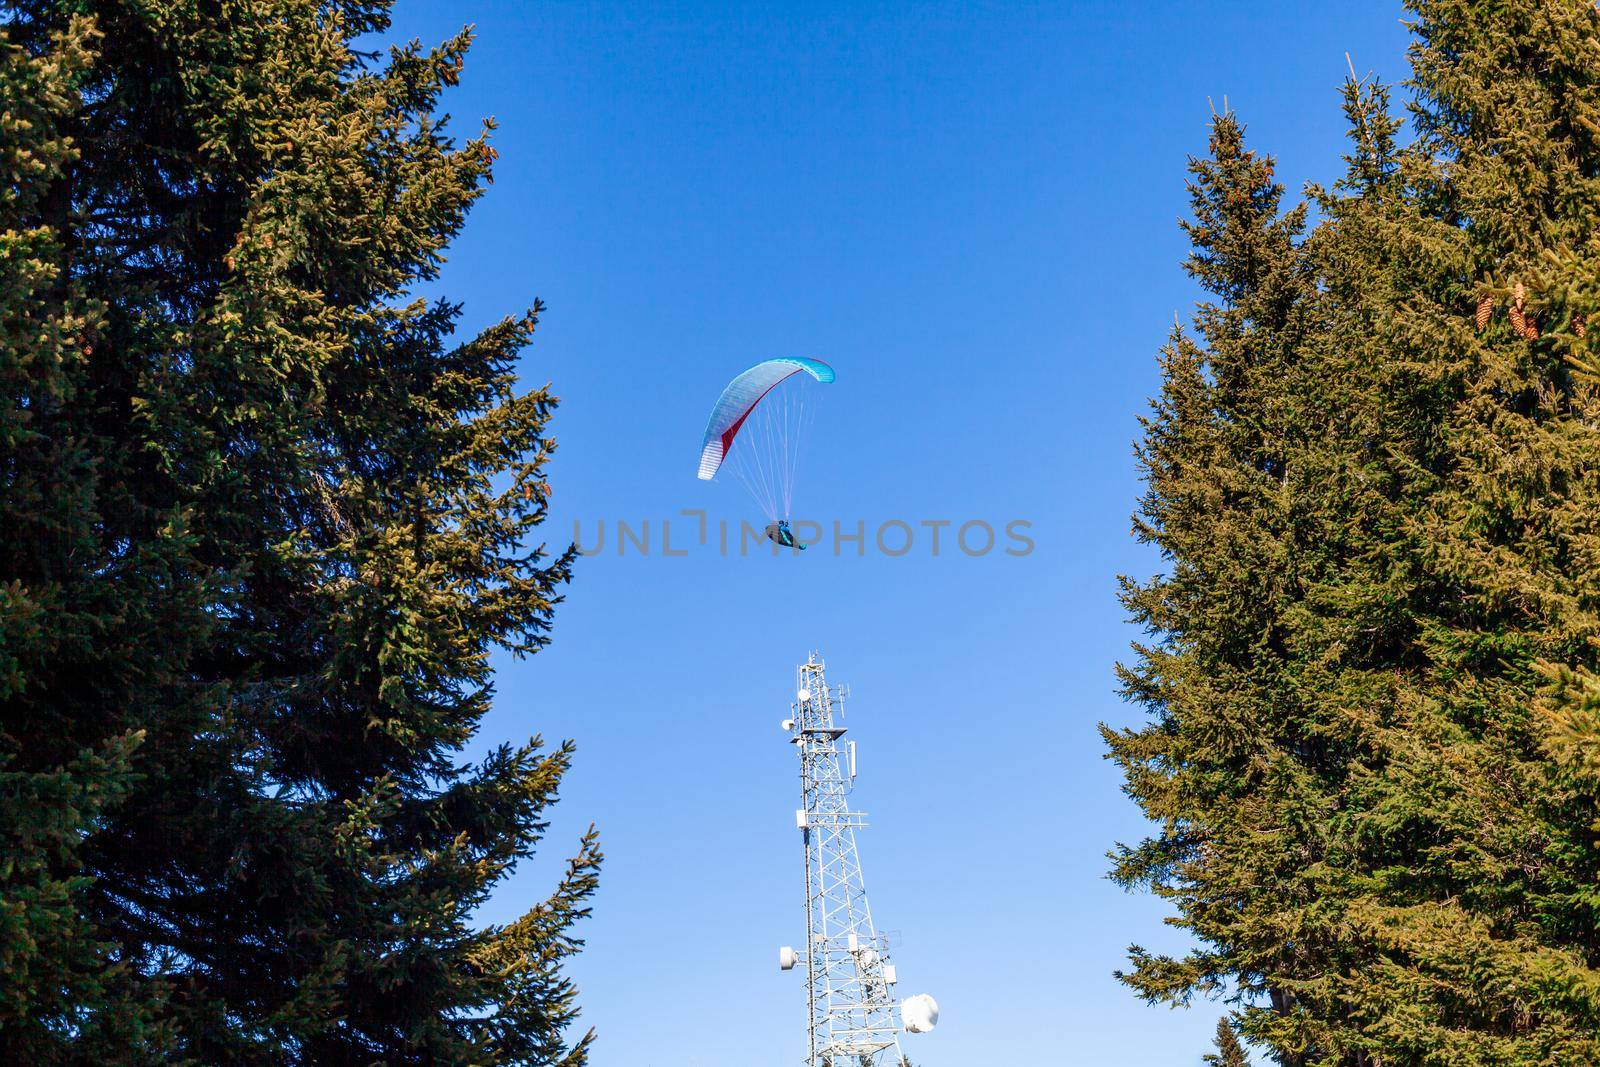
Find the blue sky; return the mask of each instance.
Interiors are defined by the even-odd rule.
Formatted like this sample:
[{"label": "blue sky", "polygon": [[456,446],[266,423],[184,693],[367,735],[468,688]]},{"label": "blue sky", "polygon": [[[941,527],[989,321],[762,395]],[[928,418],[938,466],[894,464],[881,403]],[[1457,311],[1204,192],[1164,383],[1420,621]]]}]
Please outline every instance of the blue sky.
[{"label": "blue sky", "polygon": [[[401,3],[395,32],[434,41],[470,21],[480,36],[448,105],[463,136],[486,114],[499,119],[497,181],[454,248],[439,290],[464,302],[469,327],[543,299],[549,306],[524,374],[559,391],[553,544],[619,519],[653,524],[653,553],[583,559],[547,652],[503,666],[484,744],[540,733],[580,745],[545,851],[497,894],[485,918],[509,919],[543,891],[585,824],[599,823],[608,860],[577,976],[599,1067],[744,1067],[803,1059],[802,978],[777,970],[776,947],[804,940],[796,766],[780,731],[795,665],[817,648],[854,694],[847,717],[862,758],[856,801],[873,816],[861,847],[878,925],[900,933],[901,992],[930,991],[942,1004],[940,1028],[905,1045],[918,1067],[993,1064],[1198,1065],[1221,1006],[1175,1011],[1142,1005],[1110,977],[1128,946],[1179,947],[1158,903],[1107,883],[1105,850],[1144,832],[1093,729],[1137,717],[1116,698],[1111,666],[1134,636],[1115,600],[1115,576],[1160,566],[1127,535],[1138,484],[1129,448],[1156,380],[1156,348],[1197,294],[1182,271],[1185,156],[1204,149],[1209,99],[1229,99],[1290,186],[1335,176],[1344,136],[1335,93],[1350,51],[1359,70],[1403,76],[1406,37],[1397,3],[748,4]],[[705,415],[725,381],[752,362],[785,353],[830,360],[839,378],[818,401],[795,510],[827,523],[1030,520],[1037,548],[1025,558],[931,554],[925,537],[904,557],[838,555],[662,558],[658,524],[691,507],[734,522],[761,517],[736,484],[702,484],[693,477]]]}]

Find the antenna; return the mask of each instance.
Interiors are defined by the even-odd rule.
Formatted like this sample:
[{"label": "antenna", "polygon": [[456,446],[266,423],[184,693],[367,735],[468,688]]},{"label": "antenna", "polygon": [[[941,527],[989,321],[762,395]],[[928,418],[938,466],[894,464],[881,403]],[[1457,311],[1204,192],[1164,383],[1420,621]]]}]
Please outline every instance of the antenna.
[{"label": "antenna", "polygon": [[805,850],[806,942],[801,952],[787,945],[779,951],[780,969],[789,970],[804,962],[807,979],[808,1023],[808,1067],[910,1067],[898,1040],[901,1032],[922,1033],[932,1029],[938,1018],[937,1003],[925,993],[896,1002],[897,969],[889,958],[891,937],[876,930],[867,900],[855,832],[866,825],[866,813],[850,810],[846,799],[856,772],[856,742],[839,743],[847,729],[836,724],[834,713],[847,690],[842,686],[828,687],[823,660],[814,652],[797,669],[795,702],[782,726],[800,757],[803,807],[795,812]]}]

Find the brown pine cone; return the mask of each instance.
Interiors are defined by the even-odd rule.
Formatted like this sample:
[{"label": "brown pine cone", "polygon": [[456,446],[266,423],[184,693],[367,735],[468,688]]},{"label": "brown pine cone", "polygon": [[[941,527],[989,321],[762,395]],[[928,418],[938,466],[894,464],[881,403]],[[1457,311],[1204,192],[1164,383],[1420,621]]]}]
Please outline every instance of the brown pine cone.
[{"label": "brown pine cone", "polygon": [[1586,318],[1581,312],[1573,316],[1572,321],[1573,333],[1580,339],[1584,338],[1586,333]]},{"label": "brown pine cone", "polygon": [[1481,298],[1477,306],[1474,318],[1476,327],[1480,332],[1486,327],[1493,313],[1494,303],[1492,296],[1485,294]]},{"label": "brown pine cone", "polygon": [[1526,338],[1529,328],[1529,324],[1523,311],[1522,304],[1519,298],[1510,308],[1508,314],[1514,330],[1518,336]]}]

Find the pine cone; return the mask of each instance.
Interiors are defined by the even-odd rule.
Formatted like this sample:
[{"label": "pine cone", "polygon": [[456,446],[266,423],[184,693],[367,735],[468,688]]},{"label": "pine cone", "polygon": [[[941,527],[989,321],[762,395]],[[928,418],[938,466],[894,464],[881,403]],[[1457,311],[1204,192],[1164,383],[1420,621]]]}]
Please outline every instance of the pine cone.
[{"label": "pine cone", "polygon": [[1586,317],[1581,313],[1576,313],[1572,319],[1572,326],[1575,336],[1580,339],[1584,338],[1586,331]]},{"label": "pine cone", "polygon": [[1508,313],[1513,328],[1519,337],[1524,336],[1528,327],[1527,321],[1522,309],[1522,305],[1519,301],[1511,305]]},{"label": "pine cone", "polygon": [[1477,330],[1481,331],[1487,326],[1493,313],[1494,303],[1492,296],[1485,294],[1481,298],[1477,306],[1474,319]]},{"label": "pine cone", "polygon": [[1524,305],[1525,297],[1525,289],[1523,284],[1519,280],[1515,285],[1513,293],[1514,303],[1515,307],[1520,311]]}]

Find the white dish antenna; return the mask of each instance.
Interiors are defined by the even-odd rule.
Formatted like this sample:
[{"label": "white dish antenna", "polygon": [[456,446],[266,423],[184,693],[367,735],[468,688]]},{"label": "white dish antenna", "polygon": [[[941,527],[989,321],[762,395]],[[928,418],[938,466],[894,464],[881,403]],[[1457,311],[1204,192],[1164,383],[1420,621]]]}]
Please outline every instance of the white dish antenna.
[{"label": "white dish antenna", "polygon": [[911,1033],[924,1033],[932,1031],[936,1026],[939,1014],[938,1004],[933,997],[927,994],[919,994],[907,998],[901,1005],[901,1017],[905,1030]]}]

